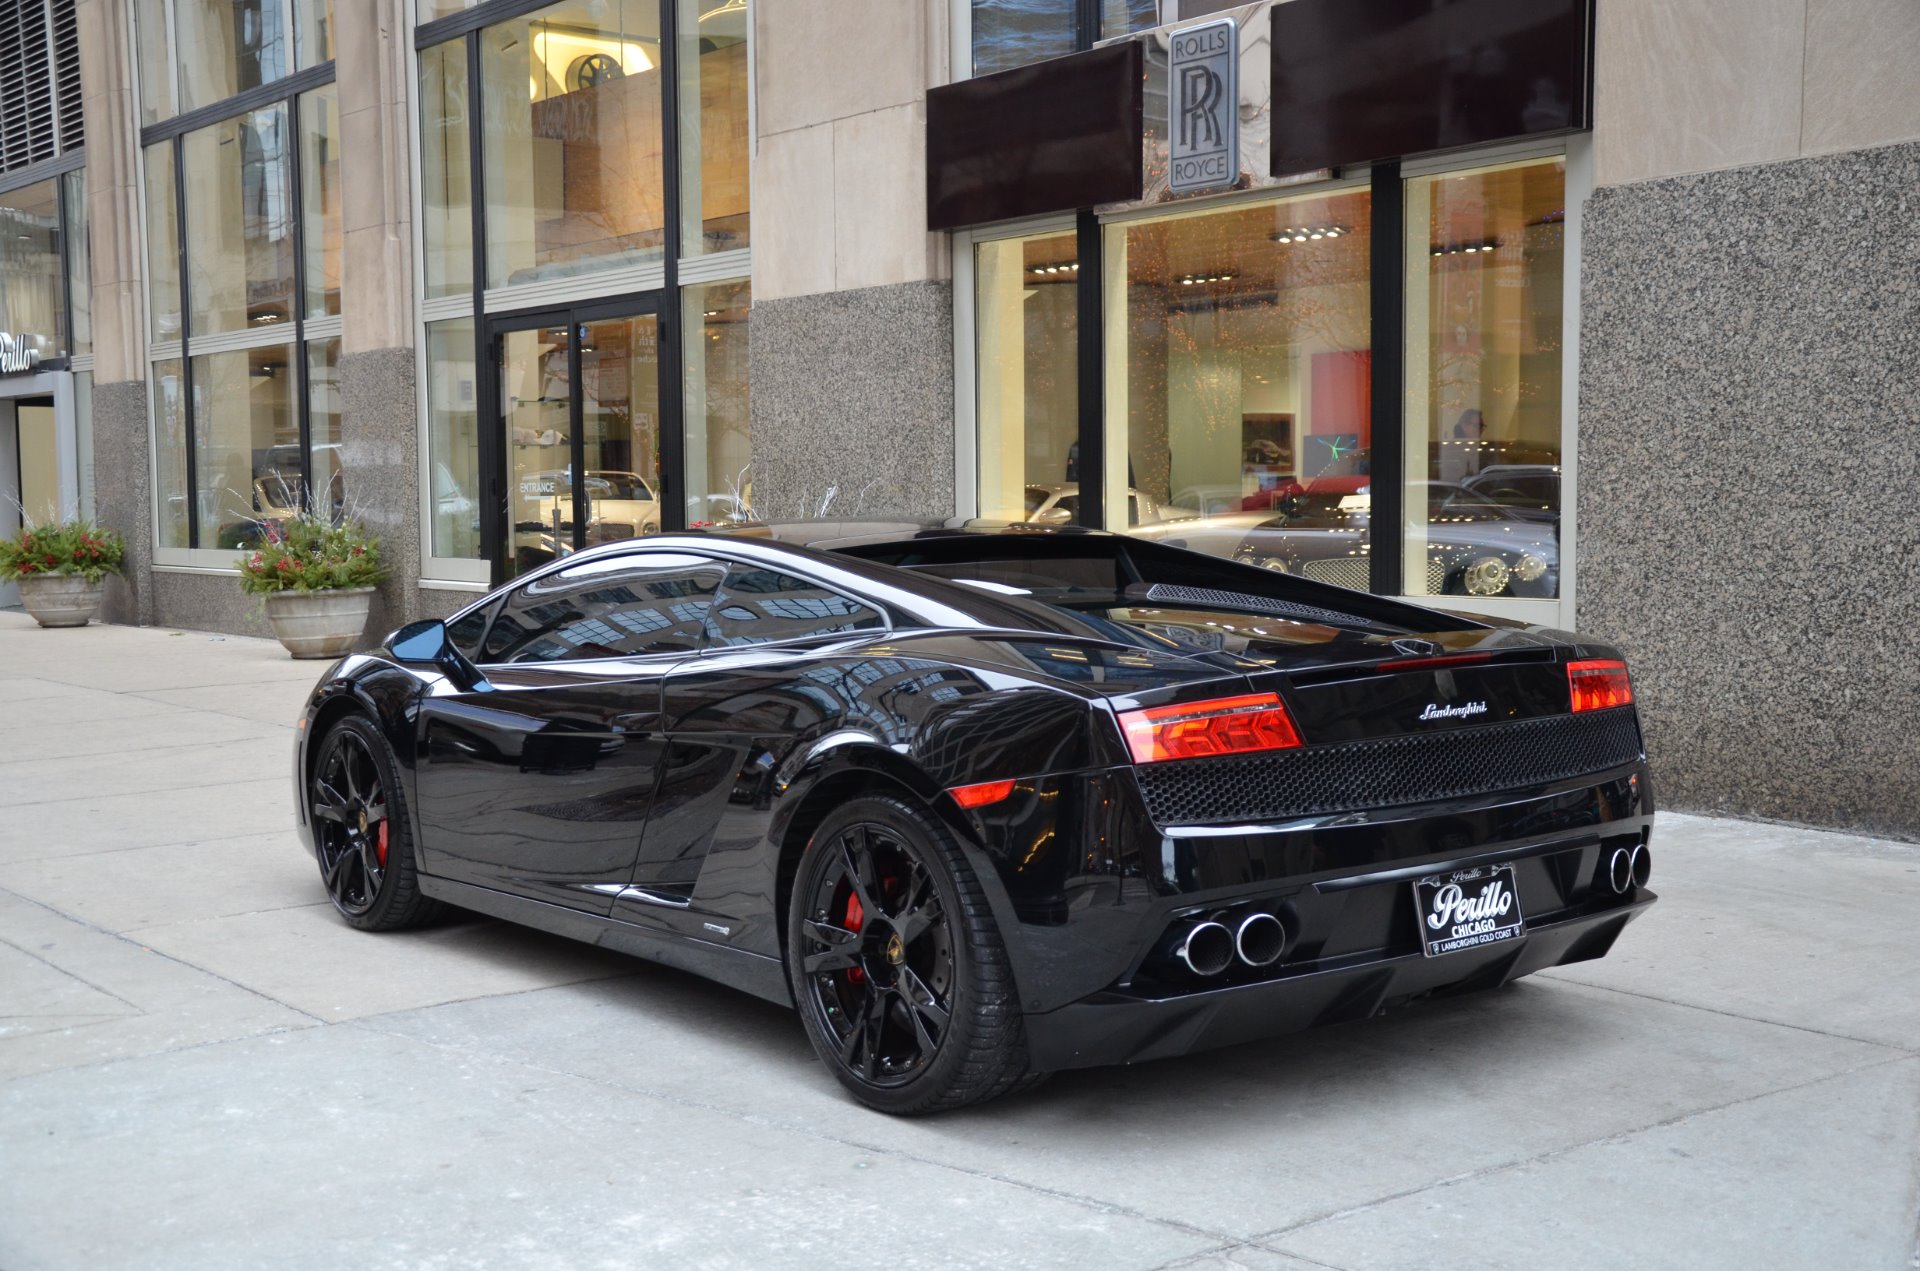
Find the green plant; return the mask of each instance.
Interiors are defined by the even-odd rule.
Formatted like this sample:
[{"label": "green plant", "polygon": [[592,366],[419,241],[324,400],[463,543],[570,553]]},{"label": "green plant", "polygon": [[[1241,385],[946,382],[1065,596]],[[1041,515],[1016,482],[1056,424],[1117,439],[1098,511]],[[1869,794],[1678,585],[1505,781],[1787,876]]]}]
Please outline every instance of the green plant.
[{"label": "green plant", "polygon": [[386,577],[378,541],[356,522],[335,523],[326,517],[305,512],[297,516],[267,523],[265,538],[251,553],[238,559],[242,588],[247,594],[262,595],[288,591],[309,592],[375,586]]},{"label": "green plant", "polygon": [[124,539],[116,532],[100,527],[90,520],[75,519],[49,526],[24,527],[12,539],[0,540],[0,580],[9,581],[47,576],[82,576],[90,583],[97,583],[108,573],[118,573],[124,557]]}]

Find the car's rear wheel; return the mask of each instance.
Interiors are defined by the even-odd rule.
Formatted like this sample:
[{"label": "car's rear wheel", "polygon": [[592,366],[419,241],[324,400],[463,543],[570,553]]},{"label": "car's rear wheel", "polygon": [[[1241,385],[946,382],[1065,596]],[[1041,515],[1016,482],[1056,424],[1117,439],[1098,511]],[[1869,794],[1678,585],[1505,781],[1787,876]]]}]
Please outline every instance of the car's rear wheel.
[{"label": "car's rear wheel", "polygon": [[405,801],[386,743],[375,724],[361,715],[344,717],[322,738],[310,780],[309,797],[319,871],[334,907],[350,924],[364,930],[395,930],[424,923],[438,915],[440,905],[420,893]]},{"label": "car's rear wheel", "polygon": [[789,911],[788,962],[795,998],[811,1041],[830,1070],[863,1104],[891,1114],[922,1114],[952,1109],[1006,1094],[1028,1075],[1024,1030],[1006,951],[977,879],[951,834],[924,811],[889,796],[853,799],[826,818],[813,835],[798,867]]}]

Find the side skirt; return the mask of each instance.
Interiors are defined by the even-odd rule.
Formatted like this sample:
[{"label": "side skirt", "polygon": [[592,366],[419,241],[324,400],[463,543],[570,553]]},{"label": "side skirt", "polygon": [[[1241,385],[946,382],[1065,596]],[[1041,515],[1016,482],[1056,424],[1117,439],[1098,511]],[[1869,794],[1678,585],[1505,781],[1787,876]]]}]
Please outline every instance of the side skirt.
[{"label": "side skirt", "polygon": [[452,905],[624,953],[695,974],[775,1003],[791,1007],[793,1003],[784,965],[779,959],[690,938],[668,935],[614,919],[581,912],[570,908],[422,873],[417,877],[422,893]]}]

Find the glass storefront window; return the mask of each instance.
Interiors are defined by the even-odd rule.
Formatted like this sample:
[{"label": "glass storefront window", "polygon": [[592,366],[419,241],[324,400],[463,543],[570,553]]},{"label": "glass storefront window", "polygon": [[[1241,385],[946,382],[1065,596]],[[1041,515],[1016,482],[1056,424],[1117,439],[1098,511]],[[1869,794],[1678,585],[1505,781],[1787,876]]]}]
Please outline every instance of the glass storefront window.
[{"label": "glass storefront window", "polygon": [[683,410],[686,423],[687,519],[688,525],[720,524],[754,519],[749,404],[748,321],[751,297],[749,283],[743,280],[686,288],[682,294],[685,353]]},{"label": "glass storefront window", "polygon": [[658,0],[571,0],[480,32],[483,84],[488,286],[513,285],[600,268],[660,261],[664,246],[664,188]]},{"label": "glass storefront window", "polygon": [[307,366],[308,427],[311,452],[310,473],[312,496],[307,501],[313,510],[335,517],[343,513],[346,495],[341,458],[341,422],[342,408],[338,377],[341,339],[334,338],[309,342],[306,348]]},{"label": "glass storefront window", "polygon": [[294,223],[289,176],[287,108],[277,104],[186,134],[182,140],[186,186],[188,292],[193,336],[251,330],[293,320]]},{"label": "glass storefront window", "polygon": [[64,176],[64,226],[67,239],[68,289],[71,331],[69,339],[70,352],[77,356],[92,353],[90,240],[88,225],[86,172],[83,168]]},{"label": "glass storefront window", "polygon": [[62,226],[57,180],[47,180],[0,194],[0,330],[30,342],[44,359],[66,353],[65,284],[61,254]]},{"label": "glass storefront window", "polygon": [[1406,492],[1405,580],[1407,592],[1552,599],[1558,596],[1564,276],[1565,161],[1557,158],[1415,179],[1407,183]]},{"label": "glass storefront window", "polygon": [[296,0],[296,67],[301,70],[331,60],[335,55],[333,18],[334,0]]},{"label": "glass storefront window", "polygon": [[153,363],[150,384],[159,517],[158,547],[184,549],[191,545],[187,461],[187,435],[184,379],[182,361],[176,358]]},{"label": "glass storefront window", "polygon": [[978,516],[994,520],[1050,519],[1069,522],[1077,512],[1078,468],[1077,246],[1074,232],[980,243],[975,250],[978,453]]},{"label": "glass storefront window", "polygon": [[1009,69],[1074,52],[1076,41],[1076,0],[972,0],[972,73],[977,76]]},{"label": "glass storefront window", "polygon": [[299,102],[305,302],[305,316],[310,318],[340,314],[340,274],[342,249],[340,135],[337,89],[330,85],[302,95]]},{"label": "glass storefront window", "polygon": [[164,142],[149,147],[144,151],[148,295],[152,339],[157,342],[176,341],[182,337],[178,218],[173,143]]},{"label": "glass storefront window", "polygon": [[197,547],[228,549],[249,545],[259,536],[261,518],[278,514],[300,499],[300,452],[290,345],[277,345],[193,357],[195,496],[199,520]]},{"label": "glass storefront window", "polygon": [[1371,454],[1369,245],[1370,193],[1354,189],[1149,221],[1116,224],[1106,229],[1108,524],[1200,550],[1363,589],[1368,585],[1369,536],[1364,516]]},{"label": "glass storefront window", "polygon": [[176,114],[171,33],[167,19],[168,0],[136,0],[137,39],[134,54],[138,62],[141,104],[141,121],[143,126],[152,125]]},{"label": "glass storefront window", "polygon": [[431,551],[434,558],[481,559],[478,440],[478,417],[475,324],[470,317],[428,324],[426,347]]},{"label": "glass storefront window", "polygon": [[430,298],[469,293],[473,285],[472,200],[468,120],[469,93],[466,42],[458,39],[419,52],[421,112],[421,188],[426,295]]},{"label": "glass storefront window", "polygon": [[183,113],[278,79],[289,73],[289,34],[286,28],[283,0],[172,0],[178,73],[179,109]]},{"label": "glass storefront window", "polygon": [[691,256],[743,248],[749,245],[748,34],[751,18],[748,0],[678,0],[680,106],[679,111],[683,236],[682,255]]}]

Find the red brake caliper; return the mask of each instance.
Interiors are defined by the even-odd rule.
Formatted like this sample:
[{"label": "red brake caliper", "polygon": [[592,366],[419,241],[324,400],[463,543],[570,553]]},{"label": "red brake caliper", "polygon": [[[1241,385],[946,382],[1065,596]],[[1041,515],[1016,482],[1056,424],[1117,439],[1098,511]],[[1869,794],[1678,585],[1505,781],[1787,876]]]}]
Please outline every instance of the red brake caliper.
[{"label": "red brake caliper", "polygon": [[376,842],[376,852],[378,860],[383,870],[386,866],[388,857],[388,822],[384,819],[378,823],[378,832]]},{"label": "red brake caliper", "polygon": [[[864,923],[864,911],[856,894],[850,893],[848,897],[845,918],[845,925],[848,930],[856,933],[860,931]],[[847,976],[849,983],[858,984],[863,982],[865,977],[863,969],[857,965],[847,969]]]}]

